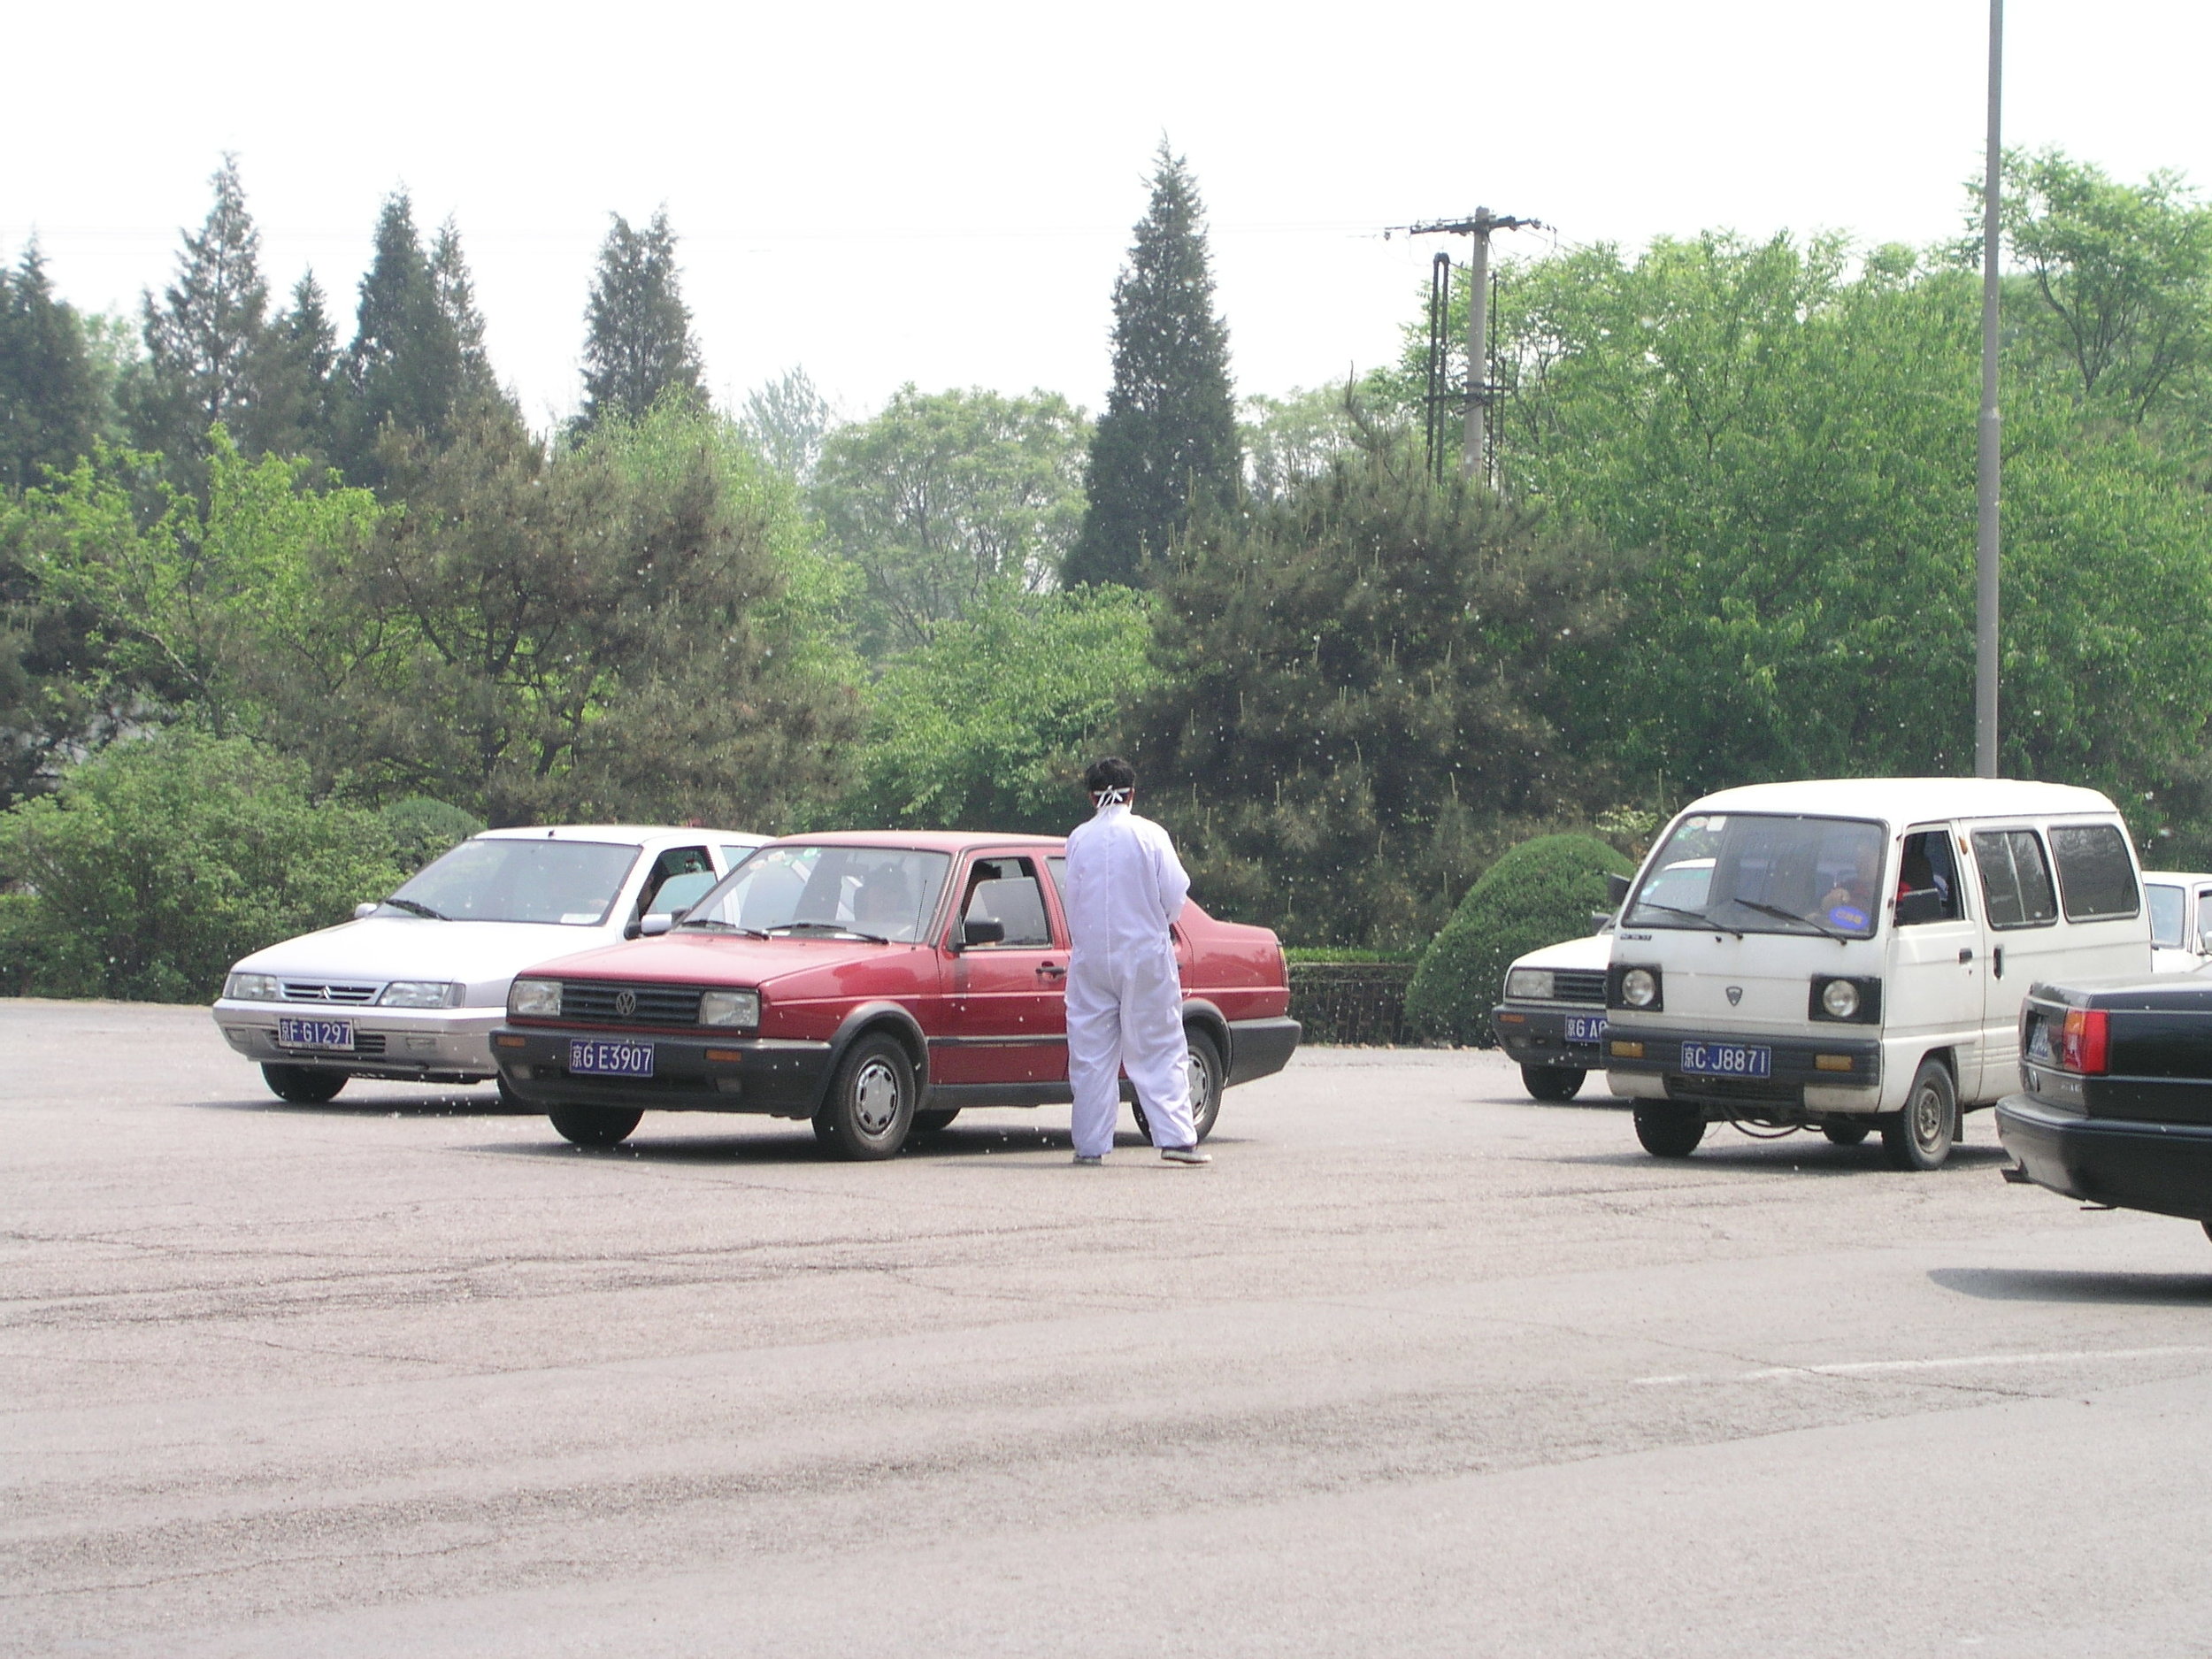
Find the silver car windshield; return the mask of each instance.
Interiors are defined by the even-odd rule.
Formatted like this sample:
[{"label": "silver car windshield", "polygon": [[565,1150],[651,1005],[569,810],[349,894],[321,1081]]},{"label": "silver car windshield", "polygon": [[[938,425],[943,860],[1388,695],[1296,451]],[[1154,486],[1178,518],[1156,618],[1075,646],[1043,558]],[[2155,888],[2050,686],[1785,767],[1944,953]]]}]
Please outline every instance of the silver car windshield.
[{"label": "silver car windshield", "polygon": [[1883,911],[1882,871],[1885,832],[1879,824],[1848,819],[1747,814],[1698,814],[1678,823],[1623,914],[1623,926],[1641,928],[1715,928],[1730,933],[1805,933],[1847,938],[1870,937]]},{"label": "silver car windshield", "polygon": [[892,942],[913,942],[924,937],[947,879],[951,859],[944,853],[892,848],[785,844],[761,849],[685,914],[680,927],[769,934],[864,937]]},{"label": "silver car windshield", "polygon": [[641,850],[637,846],[558,840],[481,839],[465,841],[415,874],[379,907],[378,914],[454,921],[535,923],[595,927],[605,919]]}]

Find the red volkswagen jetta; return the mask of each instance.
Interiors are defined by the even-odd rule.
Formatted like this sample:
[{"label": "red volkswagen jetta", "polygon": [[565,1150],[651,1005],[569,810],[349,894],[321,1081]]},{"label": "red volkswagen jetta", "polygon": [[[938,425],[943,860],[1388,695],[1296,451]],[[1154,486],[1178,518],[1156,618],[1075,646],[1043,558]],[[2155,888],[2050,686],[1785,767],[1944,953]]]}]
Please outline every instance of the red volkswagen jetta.
[{"label": "red volkswagen jetta", "polygon": [[[914,1130],[941,1130],[966,1106],[1033,1106],[1070,1101],[1063,992],[1069,962],[1059,838],[888,831],[792,837],[761,848],[657,936],[563,957],[519,974],[492,1050],[512,1092],[547,1110],[555,1129],[577,1145],[611,1147],[628,1136],[646,1109],[746,1112],[811,1120],[818,1137],[850,1158],[889,1157]],[[1202,1140],[1215,1124],[1224,1087],[1279,1071],[1295,1048],[1301,1027],[1289,1018],[1286,961],[1271,931],[1215,919],[1192,902],[1177,926],[1195,1128]]]}]

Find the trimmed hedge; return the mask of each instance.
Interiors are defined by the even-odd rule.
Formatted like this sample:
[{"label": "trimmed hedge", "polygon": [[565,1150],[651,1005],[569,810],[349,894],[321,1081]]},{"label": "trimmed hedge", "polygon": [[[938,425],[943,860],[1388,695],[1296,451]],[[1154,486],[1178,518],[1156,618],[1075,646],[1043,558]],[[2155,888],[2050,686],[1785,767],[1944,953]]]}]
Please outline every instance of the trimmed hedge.
[{"label": "trimmed hedge", "polygon": [[1609,909],[1605,876],[1632,872],[1631,864],[1608,843],[1586,833],[1560,833],[1536,838],[1506,852],[1471,887],[1451,918],[1425,951],[1406,995],[1406,1018],[1410,1029],[1418,1036],[1469,1045],[1489,1046],[1488,1011],[1501,994],[1503,972],[1513,960],[1529,951],[1589,933],[1591,912]]},{"label": "trimmed hedge", "polygon": [[1289,963],[1290,1015],[1302,1025],[1302,1045],[1397,1045],[1405,1042],[1404,995],[1417,964],[1405,960],[1345,960],[1350,953],[1334,953],[1330,959],[1301,961],[1293,952]]}]

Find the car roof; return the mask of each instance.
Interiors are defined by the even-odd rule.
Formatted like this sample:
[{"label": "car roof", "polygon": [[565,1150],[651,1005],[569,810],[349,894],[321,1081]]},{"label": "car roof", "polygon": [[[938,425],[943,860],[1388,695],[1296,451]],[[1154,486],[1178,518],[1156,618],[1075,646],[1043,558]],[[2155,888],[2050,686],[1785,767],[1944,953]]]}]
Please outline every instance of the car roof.
[{"label": "car roof", "polygon": [[754,833],[693,826],[646,826],[626,825],[557,825],[513,827],[485,830],[472,840],[546,840],[645,846],[667,840],[676,841],[713,840],[763,845],[769,838]]},{"label": "car roof", "polygon": [[1898,826],[1931,819],[2095,815],[2114,816],[2117,810],[2103,794],[2086,788],[2044,782],[1978,778],[1881,778],[1791,781],[1746,786],[1719,791],[1694,803],[1689,811],[1797,814],[1878,820]]},{"label": "car roof", "polygon": [[1064,845],[1064,837],[1018,833],[995,833],[985,832],[887,829],[876,831],[840,831],[792,835],[781,838],[786,843],[900,848],[958,854],[971,849],[1007,848],[1057,849]]}]

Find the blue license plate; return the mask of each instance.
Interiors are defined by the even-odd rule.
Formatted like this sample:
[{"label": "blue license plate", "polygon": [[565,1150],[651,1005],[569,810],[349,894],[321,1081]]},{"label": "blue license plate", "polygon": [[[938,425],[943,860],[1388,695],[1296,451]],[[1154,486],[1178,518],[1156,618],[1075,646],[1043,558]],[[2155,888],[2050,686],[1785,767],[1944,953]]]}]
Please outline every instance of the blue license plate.
[{"label": "blue license plate", "polygon": [[572,1039],[568,1069],[572,1074],[649,1079],[654,1073],[654,1045],[648,1043]]},{"label": "blue license plate", "polygon": [[1681,1046],[1681,1069],[1684,1073],[1706,1076],[1764,1079],[1770,1077],[1770,1049],[1764,1046],[1686,1041]]},{"label": "blue license plate", "polygon": [[349,1020],[295,1017],[279,1017],[276,1023],[276,1041],[280,1047],[332,1050],[335,1049],[350,1050],[354,1046],[353,1027]]},{"label": "blue license plate", "polygon": [[1605,1016],[1568,1016],[1565,1019],[1565,1040],[1571,1043],[1599,1043],[1605,1038],[1609,1022]]}]

